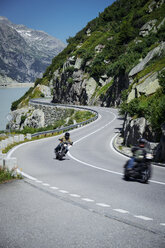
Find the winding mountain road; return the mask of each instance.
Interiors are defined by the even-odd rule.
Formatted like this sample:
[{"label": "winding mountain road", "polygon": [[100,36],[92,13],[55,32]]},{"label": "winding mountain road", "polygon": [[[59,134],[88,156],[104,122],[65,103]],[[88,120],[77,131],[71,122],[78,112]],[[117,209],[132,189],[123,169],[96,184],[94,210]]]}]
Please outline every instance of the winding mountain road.
[{"label": "winding mountain road", "polygon": [[64,160],[60,161],[55,159],[54,149],[57,145],[59,136],[44,139],[24,144],[11,151],[10,156],[17,157],[18,165],[26,176],[25,179],[6,184],[0,186],[0,248],[23,248],[43,247],[72,248],[97,248],[109,248],[132,247],[130,248],[154,247],[165,248],[165,168],[154,166],[152,178],[148,184],[143,184],[138,182],[132,181],[127,182],[123,180],[123,165],[128,158],[116,152],[112,145],[113,139],[121,127],[122,121],[118,116],[117,110],[108,108],[92,107],[99,112],[99,118],[95,121],[83,127],[71,131],[71,138],[74,143]]}]

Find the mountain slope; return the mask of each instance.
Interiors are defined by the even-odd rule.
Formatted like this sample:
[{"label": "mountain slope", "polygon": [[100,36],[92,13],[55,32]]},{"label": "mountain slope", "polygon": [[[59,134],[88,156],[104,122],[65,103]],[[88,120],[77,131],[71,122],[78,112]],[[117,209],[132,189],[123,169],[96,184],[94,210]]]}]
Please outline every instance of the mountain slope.
[{"label": "mountain slope", "polygon": [[[163,80],[165,65],[165,19],[164,15],[165,5],[165,0],[117,0],[96,18],[87,24],[75,37],[71,37],[67,40],[68,46],[58,55],[54,58],[41,79],[35,82],[35,88],[27,93],[22,102],[18,101],[12,108],[24,106],[27,102],[29,98],[35,96],[35,92],[39,84],[48,86],[53,89],[53,102],[89,105],[112,106],[120,106],[123,113],[128,113],[133,119],[138,118],[145,117],[147,124],[144,132],[137,135],[131,133],[130,136],[134,136],[143,135],[152,141],[159,141],[161,133],[161,126],[165,121],[164,91],[163,87],[163,83],[158,83]],[[136,131],[141,129],[135,128]]]},{"label": "mountain slope", "polygon": [[15,81],[24,83],[27,82],[34,82],[37,77],[42,77],[43,73],[47,67],[51,62],[52,58],[64,49],[65,45],[57,39],[41,31],[37,31],[27,28],[26,26],[13,24],[8,19],[4,17],[0,17],[0,73],[1,83],[9,82],[9,78]]}]

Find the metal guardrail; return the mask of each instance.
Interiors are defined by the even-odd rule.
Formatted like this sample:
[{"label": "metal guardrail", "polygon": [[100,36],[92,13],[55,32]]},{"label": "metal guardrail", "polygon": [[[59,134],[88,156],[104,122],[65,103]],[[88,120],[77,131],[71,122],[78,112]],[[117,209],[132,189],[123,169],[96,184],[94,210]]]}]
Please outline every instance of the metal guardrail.
[{"label": "metal guardrail", "polygon": [[51,130],[40,132],[35,133],[30,136],[35,137],[42,135],[57,133],[58,133],[71,130],[72,129],[77,128],[84,125],[96,120],[98,117],[98,112],[94,110],[87,107],[80,106],[74,105],[57,104],[52,103],[48,102],[43,102],[36,99],[37,100],[32,99],[34,100],[30,100],[29,103],[33,105],[34,104],[44,105],[56,107],[62,107],[76,109],[86,110],[91,112],[95,114],[95,116],[85,121],[68,126]]}]

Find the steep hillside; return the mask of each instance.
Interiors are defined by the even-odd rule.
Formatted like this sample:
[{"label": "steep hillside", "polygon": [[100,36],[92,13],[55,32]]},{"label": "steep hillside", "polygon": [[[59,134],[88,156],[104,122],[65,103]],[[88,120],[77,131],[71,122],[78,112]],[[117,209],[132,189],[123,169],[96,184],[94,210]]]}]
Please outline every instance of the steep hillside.
[{"label": "steep hillside", "polygon": [[[139,136],[144,136],[153,141],[159,141],[161,133],[161,126],[165,121],[164,71],[165,69],[165,0],[117,0],[96,18],[87,24],[75,37],[71,37],[67,40],[68,46],[57,56],[52,60],[52,64],[47,68],[42,79],[37,80],[35,84],[35,88],[30,90],[23,99],[12,106],[14,108],[23,106],[28,103],[28,99],[36,95],[38,90],[39,85],[48,85],[52,90],[53,98],[53,102],[58,103],[69,103],[87,105],[113,106],[120,107],[123,114],[127,114],[131,120],[143,117],[146,121],[145,128],[137,134],[129,132],[124,142],[128,145],[135,144],[135,140],[130,137],[136,137],[136,141]],[[125,135],[127,129],[128,119],[126,118],[124,133]],[[129,121],[130,129],[133,130],[132,125]],[[139,127],[134,130],[141,130]]]},{"label": "steep hillside", "polygon": [[5,84],[13,81],[25,83],[26,82],[34,82],[38,77],[42,77],[43,73],[48,66],[51,62],[53,57],[63,50],[65,46],[62,42],[55,38],[50,36],[42,31],[37,31],[27,28],[26,26],[13,24],[8,19],[4,17],[0,17],[0,84]]},{"label": "steep hillside", "polygon": [[[163,0],[155,1],[148,0],[130,1],[121,0],[116,2],[111,6],[106,8],[104,12],[99,15],[99,17],[88,23],[86,27],[82,30],[74,37],[68,39],[68,46],[57,56],[53,60],[52,64],[47,69],[41,81],[36,83],[53,85],[54,89],[54,102],[69,102],[83,104],[99,104],[105,106],[110,106],[119,105],[121,101],[121,90],[128,88],[132,81],[139,72],[129,74],[132,69],[142,60],[146,57],[148,53],[156,47],[159,47],[160,43],[164,41],[164,30],[165,26],[164,17],[164,11],[165,5]],[[164,47],[162,53],[153,57],[151,61],[149,60],[142,70],[147,67],[149,63],[160,61],[160,56],[162,59],[161,68],[157,68],[158,71],[164,67]]]}]

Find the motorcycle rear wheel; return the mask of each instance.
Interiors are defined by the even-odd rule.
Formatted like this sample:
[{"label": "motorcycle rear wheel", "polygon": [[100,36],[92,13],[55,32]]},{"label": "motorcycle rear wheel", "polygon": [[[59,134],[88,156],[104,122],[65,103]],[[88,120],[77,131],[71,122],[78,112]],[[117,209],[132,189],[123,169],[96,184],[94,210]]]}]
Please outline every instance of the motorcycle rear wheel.
[{"label": "motorcycle rear wheel", "polygon": [[124,180],[128,181],[130,177],[128,173],[126,168],[125,167],[124,174]]},{"label": "motorcycle rear wheel", "polygon": [[151,173],[150,169],[147,169],[143,171],[142,177],[141,181],[144,183],[148,183],[148,181],[151,175]]}]

